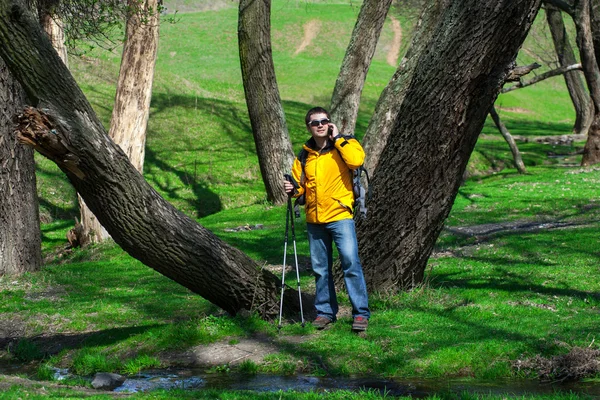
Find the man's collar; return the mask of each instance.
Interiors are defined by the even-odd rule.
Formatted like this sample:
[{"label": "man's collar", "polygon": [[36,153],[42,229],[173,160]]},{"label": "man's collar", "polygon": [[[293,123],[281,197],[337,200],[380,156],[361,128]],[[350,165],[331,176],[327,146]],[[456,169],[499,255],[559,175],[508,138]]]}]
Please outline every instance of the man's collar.
[{"label": "man's collar", "polygon": [[335,147],[334,143],[330,140],[328,138],[326,145],[322,150],[317,148],[316,142],[314,138],[312,136],[305,144],[307,147],[317,152],[321,151],[323,153],[334,149]]}]

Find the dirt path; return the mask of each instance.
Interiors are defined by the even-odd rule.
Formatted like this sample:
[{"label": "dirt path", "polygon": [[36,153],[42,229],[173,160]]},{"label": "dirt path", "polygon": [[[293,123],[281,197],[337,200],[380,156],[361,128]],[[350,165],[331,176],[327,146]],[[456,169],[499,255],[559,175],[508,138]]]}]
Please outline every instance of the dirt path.
[{"label": "dirt path", "polygon": [[229,340],[225,340],[215,343],[197,346],[181,352],[171,352],[161,355],[161,362],[165,365],[173,366],[196,367],[202,367],[207,368],[224,365],[237,365],[247,360],[257,363],[263,362],[266,356],[282,352],[311,338],[315,333],[310,334],[293,336],[270,337],[265,335],[258,335],[233,341]]},{"label": "dirt path", "polygon": [[312,42],[319,32],[322,24],[320,20],[313,19],[304,24],[303,29],[304,33],[303,35],[303,39],[299,47],[295,51],[294,55],[298,54],[307,48]]},{"label": "dirt path", "polygon": [[397,66],[400,49],[402,38],[402,31],[400,23],[394,16],[390,16],[392,23],[392,27],[394,35],[391,47],[387,55],[387,61],[389,65],[393,66]]},{"label": "dirt path", "polygon": [[[392,23],[392,27],[394,34],[391,46],[386,57],[387,62],[392,66],[397,66],[402,38],[402,31],[400,23],[394,16],[390,16]],[[312,42],[316,37],[321,29],[322,23],[320,20],[313,19],[304,24],[303,29],[303,40],[296,50],[294,54],[295,56],[305,50]]]}]

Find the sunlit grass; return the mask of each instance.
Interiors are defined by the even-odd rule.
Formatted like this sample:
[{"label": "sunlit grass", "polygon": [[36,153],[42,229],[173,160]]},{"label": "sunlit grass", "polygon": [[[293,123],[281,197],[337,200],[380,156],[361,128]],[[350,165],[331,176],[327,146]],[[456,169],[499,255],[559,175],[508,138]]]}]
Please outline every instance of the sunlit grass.
[{"label": "sunlit grass", "polygon": [[[234,346],[240,339],[257,336],[272,341],[288,336],[304,338],[298,342],[277,342],[278,350],[260,362],[216,366],[215,373],[235,371],[289,375],[301,372],[318,376],[365,376],[415,378],[499,379],[521,377],[512,367],[513,360],[541,355],[547,357],[566,353],[573,346],[598,348],[597,323],[600,298],[598,182],[600,170],[578,168],[580,143],[563,146],[518,142],[528,173],[520,176],[513,167],[512,155],[491,121],[487,121],[469,165],[470,176],[461,187],[427,269],[426,282],[411,292],[371,295],[372,319],[365,337],[350,333],[351,318],[347,311],[331,328],[322,332],[286,319],[279,333],[275,322],[262,321],[257,316],[234,317],[136,261],[111,242],[82,249],[67,250],[65,236],[78,213],[75,192],[57,167],[38,155],[38,185],[43,221],[43,249],[47,262],[42,272],[13,278],[0,277],[0,315],[19,324],[26,337],[9,349],[7,356],[20,361],[44,360],[38,374],[48,380],[52,366],[65,365],[83,375],[105,370],[131,374],[145,368],[163,367],[161,354],[186,351],[220,341]],[[149,184],[180,210],[278,275],[283,256],[286,208],[267,204],[241,85],[237,44],[237,8],[225,7],[218,10],[182,15],[176,24],[163,24],[149,123],[144,175]],[[327,106],[358,10],[356,2],[273,2],[273,57],[291,139],[296,152],[308,136],[303,124],[304,112],[315,104]],[[498,97],[497,109],[512,134],[529,138],[570,133],[574,115],[562,82],[554,80]],[[116,51],[71,60],[72,71],[106,127],[110,121],[120,54]],[[396,68],[386,63],[386,49],[392,37],[388,20],[363,93],[356,134],[361,139],[378,97]],[[313,399],[326,397],[323,393],[173,392],[135,395],[131,398]],[[0,393],[0,399],[51,395],[57,398],[80,398],[76,391],[60,388],[26,390],[15,386]],[[295,230],[300,267],[309,263],[305,222],[299,219]],[[296,53],[306,23],[319,27],[315,42],[303,52]],[[338,391],[325,398],[363,399],[381,398],[380,394]],[[441,393],[433,399],[481,398],[471,394]],[[311,272],[302,272],[302,290],[313,291]],[[404,50],[408,42],[411,21],[402,19]],[[51,347],[66,335],[70,337],[63,349]],[[342,309],[350,309],[347,296],[339,294]],[[586,398],[572,393],[555,398]],[[487,224],[478,231],[462,229]]]}]

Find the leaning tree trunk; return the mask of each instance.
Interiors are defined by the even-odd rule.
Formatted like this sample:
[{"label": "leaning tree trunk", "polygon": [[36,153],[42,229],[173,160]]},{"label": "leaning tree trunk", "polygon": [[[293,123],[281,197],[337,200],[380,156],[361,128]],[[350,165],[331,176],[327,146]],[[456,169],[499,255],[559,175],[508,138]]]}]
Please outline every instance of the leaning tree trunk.
[{"label": "leaning tree trunk", "polygon": [[417,44],[429,41],[434,32],[434,28],[441,13],[442,2],[434,1],[426,4],[422,12],[411,41],[411,45],[391,80],[384,89],[376,105],[375,110],[363,139],[363,145],[366,155],[364,167],[373,175],[383,150],[395,124],[399,108],[412,81],[414,71],[420,59],[419,53],[424,49]]},{"label": "leaning tree trunk", "polygon": [[[369,207],[369,218],[358,222],[359,244],[369,289],[382,292],[414,287],[422,282],[427,261],[454,201],[466,166],[488,113],[500,90],[540,6],[540,0],[443,0],[439,6],[428,11],[441,13],[427,41],[412,43],[423,48],[413,52],[419,56],[396,115],[391,116],[395,123],[381,156],[371,184],[373,195]],[[388,251],[382,251],[380,241],[384,238]]]},{"label": "leaning tree trunk", "polygon": [[14,134],[14,125],[11,118],[25,106],[25,95],[22,88],[11,75],[4,62],[0,60],[0,204],[0,275],[9,274],[18,274],[26,272],[39,270],[41,266],[41,238],[38,201],[36,190],[35,167],[32,149],[19,145]]},{"label": "leaning tree trunk", "polygon": [[[586,135],[593,119],[593,113],[594,109],[581,75],[581,71],[572,71],[564,74],[565,82],[575,110],[576,117],[573,129],[573,134]],[[546,6],[546,17],[559,61],[560,66],[564,67],[578,63],[568,37],[561,12],[552,6]]]},{"label": "leaning tree trunk", "polygon": [[272,54],[270,31],[270,20],[271,0],[241,0],[239,4],[238,34],[239,52],[244,90],[262,177],[267,193],[267,199],[276,204],[284,204],[287,200],[287,196],[283,188],[283,175],[291,170],[294,157],[276,80]]},{"label": "leaning tree trunk", "polygon": [[260,267],[242,252],[228,245],[167,202],[146,182],[119,146],[111,140],[83,94],[45,36],[40,34],[39,25],[20,0],[0,1],[0,54],[38,109],[28,108],[19,118],[18,132],[22,141],[28,143],[59,166],[115,241],[131,255],[150,267],[202,296],[216,305],[231,313],[246,309],[253,309],[268,317],[277,315],[279,278]]},{"label": "leaning tree trunk", "polygon": [[360,99],[366,77],[392,0],[365,0],[362,5],[336,82],[331,101],[330,111],[332,119],[337,125],[341,133],[354,134],[356,120],[360,103]]}]

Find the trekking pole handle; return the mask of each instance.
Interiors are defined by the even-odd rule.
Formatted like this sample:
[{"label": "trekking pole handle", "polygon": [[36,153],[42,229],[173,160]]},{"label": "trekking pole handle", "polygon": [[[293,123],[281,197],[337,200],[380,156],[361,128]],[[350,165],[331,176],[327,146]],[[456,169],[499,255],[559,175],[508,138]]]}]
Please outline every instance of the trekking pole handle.
[{"label": "trekking pole handle", "polygon": [[284,178],[293,185],[296,190],[297,188],[298,190],[299,186],[294,180],[290,174],[284,174]]},{"label": "trekking pole handle", "polygon": [[[284,179],[289,182],[293,185],[295,190],[299,190],[299,186],[297,182],[293,179],[291,175],[287,174],[284,174]],[[298,204],[296,203],[294,211],[295,212],[295,216],[296,218],[300,218],[300,212],[298,206]],[[291,206],[291,198],[293,194],[294,193],[288,193],[288,200]]]},{"label": "trekking pole handle", "polygon": [[[291,175],[288,174],[284,174],[284,179],[292,184],[296,190],[299,189],[299,185],[295,182]],[[287,195],[290,195],[291,197],[291,193]]]}]

